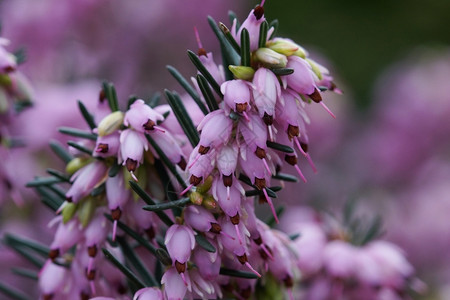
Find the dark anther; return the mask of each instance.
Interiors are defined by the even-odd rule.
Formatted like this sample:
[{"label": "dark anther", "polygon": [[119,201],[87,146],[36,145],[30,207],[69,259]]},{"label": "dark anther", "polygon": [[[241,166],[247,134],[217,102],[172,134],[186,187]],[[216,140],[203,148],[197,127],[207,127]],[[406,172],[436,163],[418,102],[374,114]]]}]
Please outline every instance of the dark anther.
[{"label": "dark anther", "polygon": [[197,53],[199,57],[200,56],[207,56],[207,53],[205,49],[204,48],[200,48]]},{"label": "dark anther", "polygon": [[266,153],[265,150],[259,147],[257,147],[256,151],[255,149],[255,154],[258,158],[262,159],[266,157]]},{"label": "dark anther", "polygon": [[248,107],[248,103],[246,102],[244,103],[236,103],[236,110],[238,113],[242,113],[242,112],[246,111],[247,107]]},{"label": "dark anther", "polygon": [[297,157],[294,155],[285,155],[285,158],[284,158],[286,162],[293,166],[295,166],[297,163]]},{"label": "dark anther", "polygon": [[104,103],[102,102],[106,99],[106,95],[104,90],[102,89],[99,94],[99,102],[102,103]]},{"label": "dark anther", "polygon": [[134,171],[136,170],[137,166],[137,161],[129,158],[127,158],[126,163],[126,167],[129,172]]},{"label": "dark anther", "polygon": [[201,145],[200,144],[198,151],[199,153],[203,155],[208,153],[208,152],[210,149],[210,147],[205,147]]},{"label": "dark anther", "polygon": [[153,240],[155,238],[156,234],[155,230],[154,229],[152,225],[151,227],[145,230],[145,234],[146,233],[148,238],[151,240]]},{"label": "dark anther", "polygon": [[299,128],[298,126],[294,126],[289,124],[287,131],[289,139],[291,140],[294,136],[295,137],[299,136],[300,132],[299,133]]},{"label": "dark anther", "polygon": [[48,256],[50,256],[48,257],[52,260],[56,259],[59,255],[60,251],[59,253],[59,249],[51,249]]},{"label": "dark anther", "polygon": [[257,237],[259,238],[254,239],[254,241],[257,245],[261,245],[262,243],[263,242],[261,237]]},{"label": "dark anther", "polygon": [[89,281],[93,281],[95,278],[96,270],[90,270],[88,273],[86,269],[86,277]]},{"label": "dark anther", "polygon": [[111,210],[111,216],[113,220],[119,220],[121,216],[122,211],[121,210],[118,206],[116,209]]},{"label": "dark anther", "polygon": [[318,89],[315,89],[313,93],[309,95],[308,95],[314,102],[318,103],[322,101],[322,98]]},{"label": "dark anther", "polygon": [[178,273],[182,273],[185,272],[186,268],[186,263],[183,263],[183,264],[177,261],[175,261],[175,266],[178,272]]},{"label": "dark anther", "polygon": [[149,119],[146,123],[142,125],[145,130],[154,130],[154,126],[156,125],[155,122]]},{"label": "dark anther", "polygon": [[294,284],[292,279],[288,274],[284,280],[283,278],[283,281],[286,287],[290,288],[293,287],[293,283]]},{"label": "dark anther", "polygon": [[184,157],[181,157],[180,161],[178,162],[178,166],[183,170],[185,170],[187,165],[186,161]]},{"label": "dark anther", "polygon": [[109,148],[108,144],[100,143],[97,147],[95,151],[99,153],[107,153],[109,149]]},{"label": "dark anther", "polygon": [[72,197],[66,197],[66,201],[70,203],[72,202]]},{"label": "dark anther", "polygon": [[203,179],[202,175],[201,177],[197,177],[193,175],[191,175],[190,180],[190,184],[194,185],[195,186],[196,186],[201,183],[201,182]]},{"label": "dark anther", "polygon": [[96,256],[98,251],[97,252],[97,248],[96,245],[95,245],[88,247],[88,254],[90,257],[94,257]]},{"label": "dark anther", "polygon": [[257,8],[256,6],[253,13],[257,20],[261,19],[263,17],[264,13],[264,8],[262,6],[258,5]]},{"label": "dark anther", "polygon": [[234,215],[236,216],[230,217],[231,224],[232,223],[234,225],[240,224],[239,223],[240,219],[239,214]]},{"label": "dark anther", "polygon": [[301,142],[300,141],[300,145],[303,151],[306,153],[308,152],[308,144]]},{"label": "dark anther", "polygon": [[232,186],[233,176],[231,173],[230,175],[226,176],[224,174],[223,178],[223,182],[224,186],[228,187]]},{"label": "dark anther", "polygon": [[245,253],[241,256],[237,256],[238,259],[241,264],[246,264],[244,263],[248,262],[248,259],[246,254]]},{"label": "dark anther", "polygon": [[216,234],[220,234],[221,230],[221,226],[217,223],[211,223],[211,229],[209,231]]},{"label": "dark anther", "polygon": [[260,190],[261,190],[266,187],[266,183],[265,178],[259,179],[261,178],[255,178],[255,186]]},{"label": "dark anther", "polygon": [[265,124],[269,126],[273,124],[273,116],[269,115],[266,113],[264,113],[263,120]]}]

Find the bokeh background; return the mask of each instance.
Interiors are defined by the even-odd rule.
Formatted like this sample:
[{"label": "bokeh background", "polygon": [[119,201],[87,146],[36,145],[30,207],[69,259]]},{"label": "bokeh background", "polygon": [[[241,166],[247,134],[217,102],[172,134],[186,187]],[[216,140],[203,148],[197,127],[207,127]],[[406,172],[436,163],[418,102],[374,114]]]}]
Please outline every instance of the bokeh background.
[{"label": "bokeh background", "polygon": [[[450,299],[450,220],[450,110],[450,2],[445,0],[345,1],[324,0],[320,1],[267,0],[265,4],[266,16],[270,20],[277,18],[280,23],[278,35],[290,37],[311,51],[311,56],[329,67],[344,95],[331,95],[325,100],[338,117],[334,121],[322,109],[311,109],[312,123],[310,127],[311,151],[320,171],[315,175],[304,165],[309,184],[286,188],[283,195],[288,203],[309,204],[338,214],[343,204],[351,198],[358,197],[362,214],[380,214],[384,220],[385,238],[399,244],[429,287],[424,299]],[[76,126],[80,123],[75,100],[81,99],[89,106],[94,107],[102,79],[115,82],[124,106],[128,95],[134,94],[147,98],[165,88],[180,89],[164,67],[170,63],[187,76],[195,72],[186,55],[186,49],[198,49],[192,29],[197,26],[205,48],[212,51],[219,49],[206,22],[207,14],[229,25],[227,11],[232,8],[242,21],[256,1],[193,0],[77,1],[42,0],[38,1],[4,0],[0,3],[1,34],[12,41],[10,49],[26,48],[27,62],[20,68],[31,80],[35,90],[35,107],[22,114],[11,131],[29,141],[31,151],[23,151],[2,164],[21,161],[20,168],[13,164],[22,184],[37,174],[43,175],[50,164],[57,169],[51,156],[45,156],[48,138],[63,139],[56,131],[57,126]],[[31,237],[38,235],[43,242],[49,242],[52,236],[42,234],[50,214],[40,210],[29,209],[18,213],[13,204],[4,204],[0,215],[0,232],[15,230]],[[3,256],[2,267],[17,263],[8,256]],[[39,224],[29,231],[27,221]],[[21,191],[32,202],[33,193]],[[12,282],[11,275],[4,280]]]}]

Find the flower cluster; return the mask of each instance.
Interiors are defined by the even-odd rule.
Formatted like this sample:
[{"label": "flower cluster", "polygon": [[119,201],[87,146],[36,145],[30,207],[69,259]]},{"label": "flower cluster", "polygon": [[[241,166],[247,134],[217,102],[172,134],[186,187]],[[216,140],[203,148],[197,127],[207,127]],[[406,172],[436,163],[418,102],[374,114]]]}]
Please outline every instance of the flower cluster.
[{"label": "flower cluster", "polygon": [[[299,158],[304,158],[316,170],[308,150],[306,105],[318,103],[334,117],[322,100],[322,92],[329,90],[340,93],[327,69],[311,59],[305,49],[289,39],[275,37],[275,26],[269,25],[264,16],[264,1],[253,9],[242,24],[235,18],[230,30],[224,25],[210,21],[221,43],[224,60],[220,66],[202,46],[197,32],[199,47],[198,55],[188,52],[198,71],[192,87],[172,66],[168,69],[182,85],[191,99],[170,91],[165,91],[169,105],[158,105],[159,95],[147,101],[130,96],[126,110],[120,110],[115,90],[111,83],[104,83],[96,110],[92,113],[80,102],[80,110],[91,131],[68,128],[60,129],[63,133],[84,139],[74,142],[69,140],[69,151],[53,143],[51,148],[67,163],[65,173],[50,169],[51,178],[37,178],[32,183],[43,198],[44,203],[56,211],[57,215],[50,225],[57,228],[49,249],[41,250],[49,256],[38,275],[42,299],[129,299],[164,299],[168,300],[233,298],[240,299],[263,299],[296,298],[299,291],[311,299],[337,298],[346,294],[350,282],[357,281],[364,292],[379,293],[375,287],[397,294],[405,291],[414,271],[397,248],[383,242],[373,242],[358,248],[328,232],[316,222],[306,225],[297,219],[288,223],[296,229],[283,231],[272,228],[279,216],[273,201],[286,181],[299,181],[296,177],[281,172],[285,162],[296,170],[302,181],[307,182],[298,164]],[[269,203],[273,217],[264,223],[257,215],[255,203]],[[306,290],[296,288],[301,279],[310,287]],[[323,281],[330,287],[329,291],[320,288]],[[272,186],[274,180],[280,181],[280,186]],[[317,289],[327,295],[315,295]],[[352,264],[355,256],[358,266]]]},{"label": "flower cluster", "polygon": [[32,93],[31,87],[24,75],[17,70],[18,66],[22,59],[21,55],[8,52],[5,47],[9,45],[9,40],[0,37],[0,154],[5,162],[0,165],[0,199],[11,198],[19,205],[23,202],[16,186],[15,182],[11,179],[13,171],[7,163],[11,148],[21,144],[21,142],[13,138],[9,129],[10,124],[17,113],[27,106],[31,105]]},{"label": "flower cluster", "polygon": [[423,292],[424,284],[418,279],[414,277],[414,268],[407,260],[403,251],[393,244],[382,240],[375,240],[374,228],[368,231],[363,240],[358,239],[357,232],[353,232],[343,224],[337,224],[328,219],[323,215],[303,207],[293,207],[282,221],[282,227],[287,233],[300,235],[294,242],[294,246],[300,254],[296,263],[302,274],[305,285],[299,292],[305,299],[405,299],[408,289],[414,289],[418,292]]}]

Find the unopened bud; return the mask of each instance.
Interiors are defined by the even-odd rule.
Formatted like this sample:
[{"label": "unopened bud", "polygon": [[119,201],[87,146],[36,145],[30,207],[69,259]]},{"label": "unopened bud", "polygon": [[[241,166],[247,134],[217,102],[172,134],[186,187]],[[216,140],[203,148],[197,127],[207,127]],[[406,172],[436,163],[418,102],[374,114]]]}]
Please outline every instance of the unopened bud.
[{"label": "unopened bud", "polygon": [[111,134],[120,128],[123,122],[124,115],[122,111],[117,111],[108,115],[102,119],[97,128],[99,137],[100,136],[105,136]]},{"label": "unopened bud", "polygon": [[0,85],[6,87],[10,87],[12,83],[11,77],[7,74],[0,74]]},{"label": "unopened bud", "polygon": [[287,59],[285,55],[280,54],[268,48],[259,48],[255,53],[256,59],[260,62],[265,66],[271,68],[282,68],[286,67],[287,63]]},{"label": "unopened bud", "polygon": [[212,195],[208,195],[208,196],[204,198],[202,205],[207,209],[209,210],[216,211],[218,209],[218,205],[216,201],[215,200]]},{"label": "unopened bud", "polygon": [[87,226],[91,220],[95,212],[96,208],[96,202],[94,198],[90,197],[84,201],[80,203],[80,207],[78,211],[78,217],[80,222],[83,227]]},{"label": "unopened bud", "polygon": [[66,166],[66,173],[70,174],[70,175],[75,173],[77,171],[91,162],[91,160],[84,158],[80,158],[79,157],[72,159]]},{"label": "unopened bud", "polygon": [[71,220],[75,213],[77,209],[78,205],[73,203],[66,203],[66,204],[63,209],[62,212],[63,223],[66,223]]},{"label": "unopened bud", "polygon": [[203,194],[207,193],[210,189],[212,185],[213,179],[213,177],[212,176],[208,176],[205,180],[203,184],[197,186],[196,191],[197,192]]},{"label": "unopened bud", "polygon": [[201,205],[203,201],[203,195],[196,191],[192,191],[189,195],[190,200],[193,204],[197,205]]},{"label": "unopened bud", "polygon": [[[303,50],[302,47],[287,39],[276,38],[273,40],[268,41],[266,45],[269,49],[273,50],[278,53],[288,56],[291,56],[296,54],[299,50]],[[305,57],[307,56],[302,56]]]},{"label": "unopened bud", "polygon": [[229,70],[232,72],[236,79],[249,80],[251,80],[252,79],[255,72],[255,70],[251,67],[245,66],[241,66],[229,65]]}]

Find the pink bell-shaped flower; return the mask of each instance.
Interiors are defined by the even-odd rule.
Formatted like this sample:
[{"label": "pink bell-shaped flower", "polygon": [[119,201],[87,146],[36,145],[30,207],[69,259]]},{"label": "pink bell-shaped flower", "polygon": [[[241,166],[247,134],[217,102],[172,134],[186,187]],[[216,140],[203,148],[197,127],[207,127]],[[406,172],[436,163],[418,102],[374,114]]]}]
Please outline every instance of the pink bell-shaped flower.
[{"label": "pink bell-shaped flower", "polygon": [[138,99],[131,105],[129,110],[126,113],[124,119],[124,126],[131,126],[135,130],[142,133],[156,129],[158,129],[157,122],[164,120],[163,116],[154,110],[142,100]]},{"label": "pink bell-shaped flower", "polygon": [[106,165],[100,161],[96,161],[85,166],[79,170],[71,177],[72,185],[66,194],[66,200],[69,202],[77,203],[80,199],[88,195],[92,190],[94,188],[105,180],[107,169]]},{"label": "pink bell-shaped flower", "polygon": [[246,113],[250,108],[250,103],[251,97],[250,88],[248,82],[241,80],[231,80],[224,82],[221,86],[221,91],[224,96],[224,101],[226,105],[225,111],[229,112],[231,108],[234,111],[240,113]]}]

